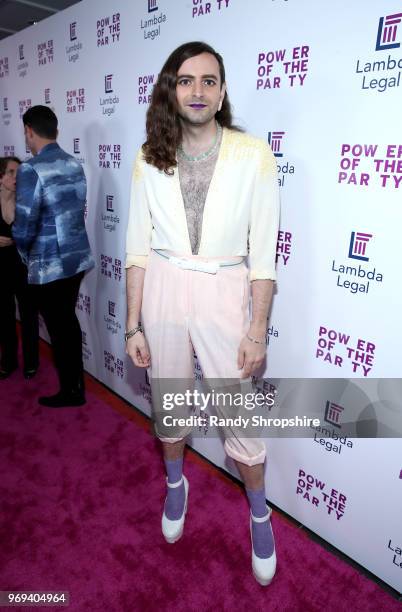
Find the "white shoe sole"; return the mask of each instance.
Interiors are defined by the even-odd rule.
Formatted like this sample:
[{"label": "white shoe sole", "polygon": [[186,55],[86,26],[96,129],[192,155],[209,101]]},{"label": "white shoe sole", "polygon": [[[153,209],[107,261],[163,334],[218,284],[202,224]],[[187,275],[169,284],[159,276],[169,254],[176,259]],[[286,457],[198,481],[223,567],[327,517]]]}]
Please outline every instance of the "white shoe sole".
[{"label": "white shoe sole", "polygon": [[[175,521],[171,521],[166,517],[164,512],[162,518],[162,532],[165,539],[168,543],[172,544],[178,541],[182,536],[184,529],[185,515],[186,517],[188,498],[189,484],[185,476],[183,475],[184,486],[185,490],[185,503],[183,513],[181,518]],[[171,523],[180,523],[179,527],[179,531],[173,535],[165,533],[164,528],[164,522]]]},{"label": "white shoe sole", "polygon": [[268,586],[272,581],[274,577],[273,575],[272,578],[266,579],[261,578],[253,569],[253,575],[256,581],[262,586]]}]

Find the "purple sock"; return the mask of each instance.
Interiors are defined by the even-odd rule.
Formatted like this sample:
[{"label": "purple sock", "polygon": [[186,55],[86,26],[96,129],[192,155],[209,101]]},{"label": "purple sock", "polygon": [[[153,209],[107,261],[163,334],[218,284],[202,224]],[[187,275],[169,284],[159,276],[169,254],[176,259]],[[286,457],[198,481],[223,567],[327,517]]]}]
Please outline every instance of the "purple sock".
[{"label": "purple sock", "polygon": [[[167,495],[165,503],[165,513],[167,518],[171,520],[177,520],[182,516],[185,502],[185,495],[184,482],[183,480],[180,486],[173,488],[167,488]],[[177,483],[182,477],[183,457],[180,458],[173,460],[164,459],[168,480],[169,483]]]},{"label": "purple sock", "polygon": [[[274,553],[274,540],[270,520],[268,520],[261,523],[252,522],[252,536],[254,553],[258,557],[263,559],[268,558]],[[265,493],[265,489],[263,488],[259,490],[251,490],[246,488],[246,491],[250,506],[251,511],[254,517],[259,518],[265,516],[268,512],[266,504]]]}]

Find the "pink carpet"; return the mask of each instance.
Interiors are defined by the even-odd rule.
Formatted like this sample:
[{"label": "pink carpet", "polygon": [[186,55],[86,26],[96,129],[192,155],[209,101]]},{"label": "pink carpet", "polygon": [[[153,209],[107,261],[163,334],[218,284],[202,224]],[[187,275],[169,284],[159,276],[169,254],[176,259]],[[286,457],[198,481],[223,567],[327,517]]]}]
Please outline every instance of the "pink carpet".
[{"label": "pink carpet", "polygon": [[[190,482],[189,509],[183,538],[174,545],[166,544],[159,529],[164,495],[164,478],[159,448],[144,419],[92,379],[88,380],[88,403],[85,407],[56,410],[41,408],[34,399],[39,395],[53,392],[56,387],[54,371],[47,357],[43,357],[40,371],[33,381],[24,381],[20,371],[0,384],[0,459],[1,465],[0,590],[69,590],[70,597],[69,611],[132,612],[137,610],[188,611],[228,610],[309,612],[314,611],[401,611],[401,604],[375,583],[310,539],[307,534],[274,511],[272,523],[276,537],[278,560],[277,576],[268,588],[260,587],[251,575],[247,502],[239,487],[191,452],[187,452],[185,470]],[[39,610],[29,606],[20,610]]]}]

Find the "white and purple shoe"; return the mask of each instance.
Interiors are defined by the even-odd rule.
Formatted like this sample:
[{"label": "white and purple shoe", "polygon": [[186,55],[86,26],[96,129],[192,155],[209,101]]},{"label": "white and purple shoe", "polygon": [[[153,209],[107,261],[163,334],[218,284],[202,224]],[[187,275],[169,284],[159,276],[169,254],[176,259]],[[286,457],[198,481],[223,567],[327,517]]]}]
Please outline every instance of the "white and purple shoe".
[{"label": "white and purple shoe", "polygon": [[180,539],[183,533],[186,511],[187,513],[187,505],[189,486],[188,480],[183,474],[182,477],[177,483],[171,483],[167,482],[167,488],[177,488],[184,482],[185,499],[184,508],[181,516],[177,520],[172,520],[167,517],[164,509],[162,517],[162,532],[165,538],[168,543],[174,543]]},{"label": "white and purple shoe", "polygon": [[[275,574],[277,561],[275,549],[275,545],[272,531],[272,540],[273,544],[272,551],[269,551],[269,556],[262,557],[257,555],[254,549],[253,536],[253,523],[258,524],[269,521],[273,510],[267,505],[267,514],[260,518],[254,517],[250,511],[250,532],[252,547],[252,568],[254,576],[258,583],[265,587],[270,584]],[[268,528],[272,530],[271,526],[269,523]]]}]

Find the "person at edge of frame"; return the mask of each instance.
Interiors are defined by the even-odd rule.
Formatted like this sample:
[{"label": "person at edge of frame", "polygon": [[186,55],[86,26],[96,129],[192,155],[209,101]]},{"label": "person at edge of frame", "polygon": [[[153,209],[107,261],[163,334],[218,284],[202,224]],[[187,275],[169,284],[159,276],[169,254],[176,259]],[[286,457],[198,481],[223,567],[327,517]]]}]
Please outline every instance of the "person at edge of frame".
[{"label": "person at edge of frame", "polygon": [[23,374],[25,379],[30,379],[35,376],[39,365],[39,329],[38,312],[32,290],[27,281],[27,270],[19,255],[14,241],[12,237],[12,226],[15,217],[16,177],[21,161],[18,157],[10,156],[0,158],[0,264],[2,283],[2,296],[0,302],[0,340],[1,354],[0,379],[7,379],[18,367],[18,340],[16,324],[16,300],[17,300],[21,325],[21,331],[23,362]]}]

